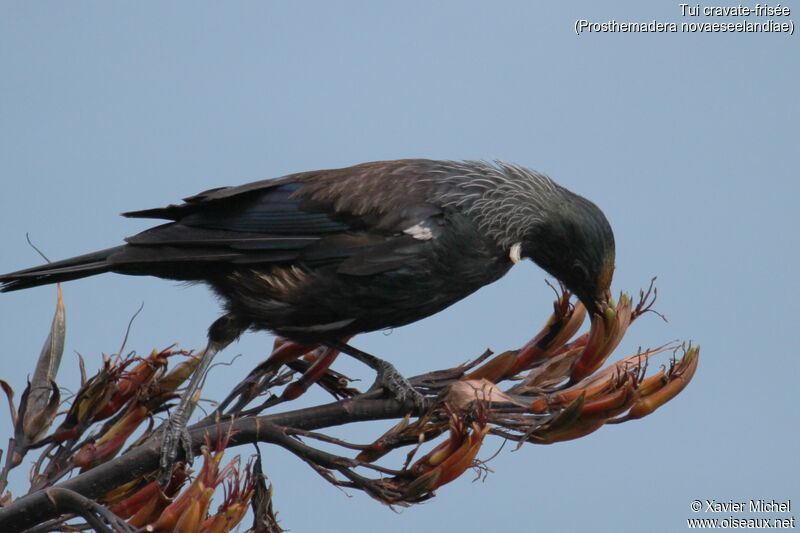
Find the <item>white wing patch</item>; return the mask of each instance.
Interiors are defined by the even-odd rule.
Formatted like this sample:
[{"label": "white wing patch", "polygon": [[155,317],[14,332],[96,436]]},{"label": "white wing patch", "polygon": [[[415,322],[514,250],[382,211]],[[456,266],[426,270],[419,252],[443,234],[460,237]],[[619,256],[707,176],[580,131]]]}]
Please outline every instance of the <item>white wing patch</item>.
[{"label": "white wing patch", "polygon": [[402,232],[416,239],[421,240],[429,240],[433,238],[433,233],[429,227],[420,222],[404,230]]}]

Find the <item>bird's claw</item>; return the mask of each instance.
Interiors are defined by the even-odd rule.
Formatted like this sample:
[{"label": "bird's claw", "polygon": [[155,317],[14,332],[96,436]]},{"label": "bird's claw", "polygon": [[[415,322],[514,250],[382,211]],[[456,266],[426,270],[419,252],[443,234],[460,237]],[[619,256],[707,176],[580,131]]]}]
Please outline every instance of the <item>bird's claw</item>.
[{"label": "bird's claw", "polygon": [[160,471],[158,480],[162,486],[166,485],[171,478],[180,448],[184,453],[185,462],[190,463],[192,459],[192,439],[185,424],[177,423],[171,418],[166,421],[161,429],[162,433],[162,439],[159,462]]},{"label": "bird's claw", "polygon": [[382,388],[388,391],[399,401],[403,403],[410,401],[419,411],[425,411],[427,406],[427,401],[425,396],[415,389],[411,383],[390,363],[386,361],[380,360],[380,366],[377,371],[378,375],[375,381],[368,391],[371,392]]}]

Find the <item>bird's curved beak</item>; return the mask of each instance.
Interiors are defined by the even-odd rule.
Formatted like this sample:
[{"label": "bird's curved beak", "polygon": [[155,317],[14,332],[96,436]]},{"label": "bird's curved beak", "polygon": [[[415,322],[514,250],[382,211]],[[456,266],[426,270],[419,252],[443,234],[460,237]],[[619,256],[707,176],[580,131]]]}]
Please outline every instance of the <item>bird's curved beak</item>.
[{"label": "bird's curved beak", "polygon": [[611,288],[610,288],[614,270],[614,265],[613,260],[607,262],[605,267],[601,275],[598,280],[597,288],[591,296],[585,300],[582,300],[586,306],[591,320],[594,321],[595,317],[604,315],[609,306],[611,299]]}]

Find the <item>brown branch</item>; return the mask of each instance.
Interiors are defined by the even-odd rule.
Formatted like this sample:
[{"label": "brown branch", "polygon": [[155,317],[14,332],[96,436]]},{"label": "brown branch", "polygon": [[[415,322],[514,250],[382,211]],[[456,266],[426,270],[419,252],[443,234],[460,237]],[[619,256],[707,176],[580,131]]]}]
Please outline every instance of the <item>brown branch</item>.
[{"label": "brown branch", "polygon": [[[363,421],[401,418],[414,407],[406,405],[392,399],[370,399],[360,398],[344,400],[320,406],[254,418],[239,419],[232,422],[221,422],[220,432],[225,433],[232,429],[229,447],[258,442],[281,444],[287,436],[275,426],[287,426],[307,430],[312,430]],[[54,487],[70,490],[86,498],[95,499],[115,488],[157,469],[159,460],[160,440],[154,440],[125,454],[62,483]],[[20,531],[59,516],[60,510],[47,495],[44,489],[20,498],[0,511],[0,531]],[[192,451],[195,456],[199,455],[208,426],[193,426],[188,429],[193,441]]]},{"label": "brown branch", "polygon": [[84,518],[91,527],[99,533],[135,533],[136,529],[101,505],[86,497],[72,490],[59,487],[55,487],[42,490],[48,499],[56,508],[58,513],[73,513]]}]

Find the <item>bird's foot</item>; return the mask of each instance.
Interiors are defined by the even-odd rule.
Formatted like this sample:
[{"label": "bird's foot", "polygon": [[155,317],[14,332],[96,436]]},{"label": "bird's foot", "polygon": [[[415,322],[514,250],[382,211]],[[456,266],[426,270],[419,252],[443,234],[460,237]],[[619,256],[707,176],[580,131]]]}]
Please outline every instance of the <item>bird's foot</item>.
[{"label": "bird's foot", "polygon": [[395,398],[404,403],[410,401],[421,412],[425,412],[427,402],[425,396],[416,390],[406,378],[402,376],[391,363],[355,348],[342,341],[333,339],[324,343],[330,348],[349,355],[374,369],[377,373],[377,379],[367,392],[371,392],[383,388],[390,392]]},{"label": "bird's foot", "polygon": [[377,377],[375,381],[368,391],[371,392],[382,388],[387,390],[398,400],[404,403],[408,401],[412,402],[416,408],[422,411],[426,410],[427,402],[426,397],[414,388],[412,384],[389,362],[376,358],[378,363],[377,373]]},{"label": "bird's foot", "polygon": [[180,450],[184,452],[185,461],[191,464],[192,456],[192,440],[185,423],[170,417],[161,427],[162,438],[159,463],[160,471],[158,480],[160,485],[165,486],[171,478],[174,467]]}]

